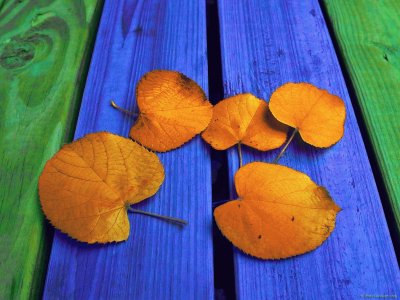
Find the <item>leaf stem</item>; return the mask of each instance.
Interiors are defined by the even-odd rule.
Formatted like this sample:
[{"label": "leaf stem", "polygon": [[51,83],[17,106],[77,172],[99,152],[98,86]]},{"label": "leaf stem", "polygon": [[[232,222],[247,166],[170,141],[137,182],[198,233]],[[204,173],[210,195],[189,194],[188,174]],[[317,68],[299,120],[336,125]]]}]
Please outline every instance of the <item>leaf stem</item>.
[{"label": "leaf stem", "polygon": [[239,141],[238,145],[238,149],[239,161],[239,168],[241,168],[243,164],[242,153],[241,143]]},{"label": "leaf stem", "polygon": [[298,128],[295,128],[292,133],[290,137],[287,142],[278,155],[274,160],[273,163],[276,164],[282,156],[286,150],[289,145],[292,141],[294,137],[298,131]]},{"label": "leaf stem", "polygon": [[125,109],[119,106],[112,100],[111,99],[111,103],[110,101],[112,107],[124,113],[132,116],[136,116],[137,118],[138,114],[139,113],[132,112]]},{"label": "leaf stem", "polygon": [[128,207],[128,211],[135,213],[136,213],[153,217],[161,219],[183,226],[188,224],[188,222],[184,220],[176,218],[166,216],[158,214],[152,213],[146,211],[135,209],[129,206]]}]

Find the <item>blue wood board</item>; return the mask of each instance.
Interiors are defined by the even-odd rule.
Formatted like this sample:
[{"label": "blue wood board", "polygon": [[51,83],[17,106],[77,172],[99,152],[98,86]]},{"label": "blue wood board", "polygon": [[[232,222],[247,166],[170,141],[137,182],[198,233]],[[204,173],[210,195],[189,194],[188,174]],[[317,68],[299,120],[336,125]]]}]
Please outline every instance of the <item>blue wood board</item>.
[{"label": "blue wood board", "polygon": [[[164,165],[166,178],[159,192],[153,197],[140,204],[137,208],[156,213],[186,219],[190,224],[183,228],[157,219],[136,214],[130,214],[131,234],[127,242],[104,245],[89,245],[77,242],[56,230],[54,238],[43,299],[212,299],[214,294],[213,273],[211,189],[211,171],[209,147],[197,137],[177,150],[159,155]],[[180,71],[196,81],[207,91],[208,85],[207,76],[206,28],[205,1],[168,1],[146,0],[139,1],[107,0],[104,7],[75,134],[75,139],[92,132],[105,131],[127,136],[133,120],[110,107],[110,99],[131,110],[135,110],[135,87],[142,74],[154,69],[168,69]]]},{"label": "blue wood board", "polygon": [[[318,249],[305,255],[278,261],[262,261],[244,254],[235,248],[234,253],[236,292],[239,299],[355,299],[370,295],[400,295],[400,282],[399,269],[377,189],[354,112],[330,37],[317,0],[291,1],[264,1],[258,0],[240,1],[220,0],[219,6],[224,92],[226,97],[248,91],[267,100],[277,87],[287,82],[310,82],[343,98],[346,104],[347,112],[344,137],[337,145],[325,150],[317,149],[307,145],[298,138],[292,143],[280,163],[306,173],[319,184],[327,187],[333,198],[344,210],[338,214],[336,228],[330,238]],[[271,162],[278,151],[263,153],[244,148],[244,163],[255,161]],[[228,156],[231,180],[238,167],[237,149],[230,149]],[[231,198],[237,197],[232,183]]]}]

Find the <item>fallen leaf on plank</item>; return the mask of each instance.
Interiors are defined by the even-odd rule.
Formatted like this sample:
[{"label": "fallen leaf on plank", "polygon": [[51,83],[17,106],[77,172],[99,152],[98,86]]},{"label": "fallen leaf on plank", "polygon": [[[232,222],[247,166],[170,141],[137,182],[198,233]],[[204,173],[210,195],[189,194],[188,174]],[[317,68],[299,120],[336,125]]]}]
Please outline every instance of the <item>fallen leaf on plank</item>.
[{"label": "fallen leaf on plank", "polygon": [[269,110],[268,105],[264,100],[258,98],[251,94],[247,93],[237,95],[223,100],[214,106],[212,119],[208,127],[202,134],[202,138],[214,148],[218,150],[225,150],[239,143],[243,144],[262,151],[266,151],[280,147],[285,141],[288,127],[279,122],[274,118]]},{"label": "fallen leaf on plank", "polygon": [[281,122],[295,128],[295,132],[298,131],[305,142],[317,147],[328,147],[334,144],[340,140],[344,133],[344,125],[346,113],[343,100],[325,90],[320,89],[309,83],[287,83],[278,88],[272,95],[269,104],[270,109],[275,118]]},{"label": "fallen leaf on plank", "polygon": [[246,253],[262,259],[281,259],[309,252],[322,244],[334,230],[337,213],[341,210],[332,199],[326,189],[316,184],[305,174],[284,166],[259,162],[255,162],[246,165],[238,170],[235,176],[235,184],[239,199],[225,203],[215,209],[214,214],[216,222],[223,235],[237,247]]},{"label": "fallen leaf on plank", "polygon": [[139,110],[139,116],[130,131],[130,136],[144,146],[152,150],[162,152],[168,151],[179,147],[204,130],[208,125],[211,119],[212,113],[212,106],[201,88],[195,81],[176,71],[158,70],[154,70],[144,75],[138,84],[136,93],[137,103]]},{"label": "fallen leaf on plank", "polygon": [[164,180],[164,168],[156,155],[129,139],[105,132],[91,134],[64,146],[47,162],[39,179],[39,194],[42,208],[46,216],[54,226],[79,241],[90,243],[102,243],[123,241],[128,238],[130,229],[127,211],[129,205],[137,203],[155,194]]}]

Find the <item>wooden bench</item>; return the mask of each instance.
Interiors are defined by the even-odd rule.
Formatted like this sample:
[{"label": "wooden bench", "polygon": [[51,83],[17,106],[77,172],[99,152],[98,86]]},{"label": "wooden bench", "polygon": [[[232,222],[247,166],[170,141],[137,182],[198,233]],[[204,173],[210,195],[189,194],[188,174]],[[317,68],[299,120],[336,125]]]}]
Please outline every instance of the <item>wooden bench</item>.
[{"label": "wooden bench", "polygon": [[[400,297],[400,272],[393,245],[399,245],[399,121],[399,88],[400,78],[399,59],[398,6],[395,0],[377,4],[373,1],[325,1],[323,6],[316,0],[294,1],[207,1],[210,10],[206,12],[206,1],[115,0],[78,2],[58,0],[45,4],[39,1],[20,1],[8,2],[0,0],[0,299],[18,299],[37,298],[54,299],[210,299],[235,295],[239,299],[356,299],[362,297]],[[142,209],[186,219],[190,223],[184,229],[140,215],[130,215],[131,235],[127,242],[107,245],[88,245],[74,241],[56,230],[52,241],[52,231],[44,221],[37,195],[37,179],[45,163],[64,142],[81,137],[87,133],[105,130],[126,136],[134,120],[111,108],[110,99],[130,109],[135,109],[135,88],[139,78],[152,69],[178,70],[197,81],[205,91],[220,84],[225,97],[248,91],[267,100],[275,88],[288,81],[307,81],[340,96],[346,102],[347,116],[344,138],[334,147],[324,150],[309,147],[298,139],[290,146],[280,163],[309,174],[317,183],[326,186],[343,211],[338,215],[337,226],[331,237],[319,248],[305,255],[278,261],[262,261],[248,256],[233,247],[233,275],[234,281],[223,287],[231,291],[213,292],[225,267],[215,262],[212,253],[230,250],[217,239],[213,240],[212,191],[221,188],[212,184],[213,151],[198,137],[175,151],[159,154],[166,170],[166,180],[157,194],[139,205]],[[237,151],[233,149],[227,152],[227,164],[219,168],[228,171],[231,197],[236,197],[232,179],[238,167]],[[244,147],[244,162],[271,161],[277,152],[262,153]],[[208,29],[208,36],[219,30],[213,26],[219,21],[220,45],[207,44],[207,20],[218,7],[218,18]],[[210,77],[218,81],[218,76],[209,76],[207,68],[222,69],[222,82],[208,82]],[[222,66],[209,66],[219,54]],[[344,65],[341,69],[335,50],[339,52]],[[327,22],[332,25],[333,35],[329,33]]]}]

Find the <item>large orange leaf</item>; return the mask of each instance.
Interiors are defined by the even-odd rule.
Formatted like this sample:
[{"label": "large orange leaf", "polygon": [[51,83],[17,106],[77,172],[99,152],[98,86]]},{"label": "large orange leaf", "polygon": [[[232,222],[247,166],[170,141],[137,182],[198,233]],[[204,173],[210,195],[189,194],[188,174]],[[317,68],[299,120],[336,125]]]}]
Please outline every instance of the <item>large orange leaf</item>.
[{"label": "large orange leaf", "polygon": [[247,93],[237,95],[223,100],[214,106],[212,120],[208,127],[202,134],[203,139],[207,142],[214,148],[218,150],[224,150],[238,143],[241,143],[262,151],[271,150],[279,147],[286,141],[287,127],[276,120],[270,112],[267,103],[251,94]]},{"label": "large orange leaf", "polygon": [[127,215],[127,206],[141,201],[155,194],[164,180],[164,172],[163,167],[157,156],[131,140],[105,132],[101,132],[87,135],[83,138],[65,146],[50,159],[46,164],[39,180],[39,194],[42,207],[46,216],[54,226],[77,240],[92,243],[97,242],[102,243],[126,240],[129,234],[130,227]]},{"label": "large orange leaf", "polygon": [[136,122],[130,131],[130,136],[137,141],[146,147],[153,150],[162,152],[177,148],[191,139],[206,128],[210,121],[212,116],[212,106],[201,88],[192,80],[179,72],[162,70],[155,70],[144,75],[137,87],[137,102],[140,113]]},{"label": "large orange leaf", "polygon": [[284,166],[256,162],[246,165],[239,169],[235,176],[235,182],[239,199],[220,206],[215,209],[214,214],[217,224],[225,237],[241,250],[253,256],[264,259],[281,259],[305,253],[314,249],[323,243],[334,229],[336,216],[340,209],[334,202],[324,188],[314,183],[307,175]]},{"label": "large orange leaf", "polygon": [[342,138],[344,131],[344,124],[346,112],[344,102],[337,96],[331,94],[325,90],[322,90],[308,83],[287,83],[277,89],[272,95],[269,104],[272,114],[281,122],[297,129],[304,141],[317,147],[328,147],[334,144]]}]

